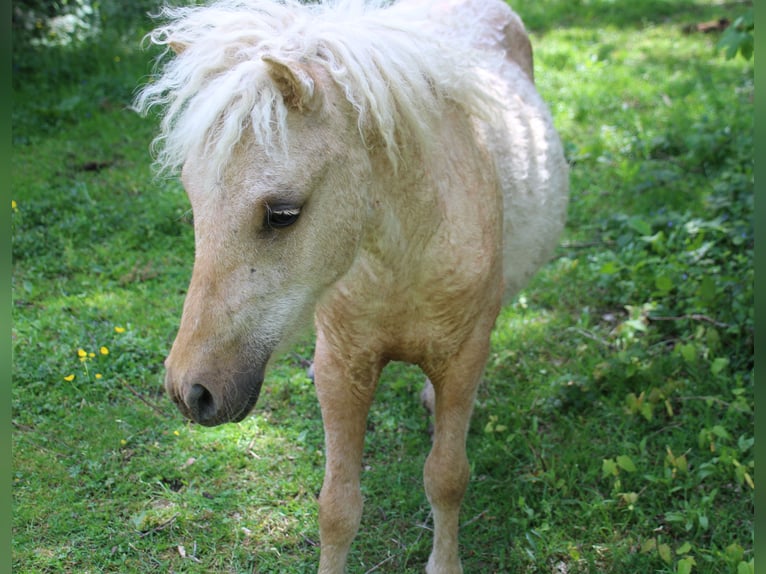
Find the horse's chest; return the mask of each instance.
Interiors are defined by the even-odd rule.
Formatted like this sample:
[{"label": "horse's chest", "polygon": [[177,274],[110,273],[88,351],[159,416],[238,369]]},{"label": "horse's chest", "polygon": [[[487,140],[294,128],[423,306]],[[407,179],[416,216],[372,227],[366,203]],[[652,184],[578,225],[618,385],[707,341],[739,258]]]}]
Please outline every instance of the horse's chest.
[{"label": "horse's chest", "polygon": [[390,285],[386,280],[369,286],[359,282],[339,285],[337,291],[321,305],[318,319],[334,331],[344,331],[342,338],[357,346],[361,340],[368,349],[376,349],[380,354],[390,359],[418,363],[435,356],[448,356],[456,352],[475,327],[477,318],[485,314],[489,307],[494,307],[492,300],[500,298],[494,290],[486,290],[481,294],[475,293],[471,296],[463,289],[451,290],[443,286],[410,284],[395,281],[392,276]]}]

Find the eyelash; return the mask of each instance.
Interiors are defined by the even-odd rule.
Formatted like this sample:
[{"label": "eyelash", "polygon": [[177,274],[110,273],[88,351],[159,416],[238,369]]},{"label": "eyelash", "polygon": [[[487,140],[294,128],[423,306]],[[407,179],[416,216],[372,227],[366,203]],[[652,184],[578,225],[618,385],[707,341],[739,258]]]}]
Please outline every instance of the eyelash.
[{"label": "eyelash", "polygon": [[272,229],[280,229],[288,227],[294,224],[300,215],[301,211],[301,207],[285,207],[273,208],[267,205],[265,219],[265,225]]}]

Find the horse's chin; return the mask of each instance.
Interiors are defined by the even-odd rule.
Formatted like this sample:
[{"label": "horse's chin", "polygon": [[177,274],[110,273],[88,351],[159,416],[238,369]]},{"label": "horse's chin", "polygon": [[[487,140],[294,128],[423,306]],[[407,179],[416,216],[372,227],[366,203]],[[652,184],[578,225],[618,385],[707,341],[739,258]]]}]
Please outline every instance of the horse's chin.
[{"label": "horse's chin", "polygon": [[260,391],[263,381],[263,377],[261,377],[256,383],[252,385],[249,395],[237,413],[228,420],[223,420],[208,426],[214,426],[228,422],[235,423],[241,422],[243,420],[248,416],[256,404],[259,397]]}]

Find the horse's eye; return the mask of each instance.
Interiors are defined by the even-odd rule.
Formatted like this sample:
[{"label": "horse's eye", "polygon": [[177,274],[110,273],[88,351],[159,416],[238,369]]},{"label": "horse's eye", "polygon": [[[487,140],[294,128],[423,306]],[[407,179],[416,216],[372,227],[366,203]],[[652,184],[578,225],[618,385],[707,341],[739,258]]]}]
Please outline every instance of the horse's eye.
[{"label": "horse's eye", "polygon": [[266,225],[271,228],[278,229],[288,227],[296,222],[301,212],[300,207],[275,207],[267,206],[266,213]]}]

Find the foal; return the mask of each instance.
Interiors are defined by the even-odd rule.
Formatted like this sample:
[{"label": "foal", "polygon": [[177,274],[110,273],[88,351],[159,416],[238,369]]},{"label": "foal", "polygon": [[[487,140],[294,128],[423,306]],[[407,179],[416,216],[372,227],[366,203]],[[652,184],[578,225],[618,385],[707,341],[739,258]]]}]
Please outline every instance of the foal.
[{"label": "foal", "polygon": [[243,420],[256,402],[268,362],[313,315],[316,330],[315,383],[325,430],[326,469],[319,501],[321,573],[341,573],[361,518],[360,470],[366,420],[381,369],[391,360],[419,364],[432,384],[428,389],[434,415],[433,444],[424,469],[425,490],[433,510],[434,540],[426,571],[433,574],[462,572],[458,551],[458,513],[470,474],[465,445],[475,395],[489,350],[490,333],[499,310],[550,256],[564,224],[568,192],[567,166],[547,108],[534,88],[531,46],[520,19],[500,0],[405,0],[393,5],[347,0],[314,5],[264,0],[224,0],[206,6],[164,9],[165,22],[150,37],[174,54],[135,100],[142,113],[156,104],[164,108],[157,160],[162,169],[179,170],[194,213],[195,261],[178,334],[166,362],[166,390],[185,415],[205,426]]}]

